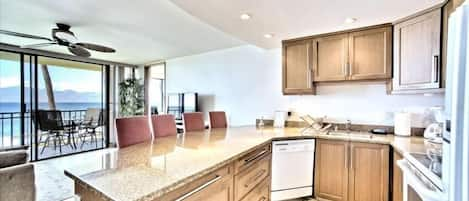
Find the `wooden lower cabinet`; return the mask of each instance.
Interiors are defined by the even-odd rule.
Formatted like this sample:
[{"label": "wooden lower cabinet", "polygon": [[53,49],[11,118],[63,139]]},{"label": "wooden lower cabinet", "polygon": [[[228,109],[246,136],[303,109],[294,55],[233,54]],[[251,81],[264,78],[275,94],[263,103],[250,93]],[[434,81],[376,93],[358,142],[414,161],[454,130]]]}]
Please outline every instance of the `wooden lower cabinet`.
[{"label": "wooden lower cabinet", "polygon": [[395,201],[402,201],[403,199],[403,174],[400,168],[398,167],[397,162],[399,160],[403,159],[403,156],[397,152],[395,151],[394,150],[393,157],[393,177],[392,200]]},{"label": "wooden lower cabinet", "polygon": [[267,178],[266,178],[254,189],[241,200],[244,201],[268,201],[270,200],[271,188],[270,183],[271,185],[271,178],[269,177]]},{"label": "wooden lower cabinet", "polygon": [[349,183],[349,201],[388,201],[389,197],[389,146],[387,145],[351,142],[350,145],[350,160]]},{"label": "wooden lower cabinet", "polygon": [[320,200],[327,199],[325,200],[344,201],[348,200],[348,178],[349,170],[348,163],[348,142],[344,141],[322,140],[317,138],[316,145],[315,170],[315,184],[314,189],[316,198]]},{"label": "wooden lower cabinet", "polygon": [[236,175],[235,176],[235,200],[240,200],[266,178],[270,176],[270,169],[271,155],[266,156],[248,169],[245,170]]},{"label": "wooden lower cabinet", "polygon": [[180,188],[170,192],[163,197],[156,200],[161,201],[172,201],[176,200],[181,201],[254,201],[269,201],[270,197],[271,179],[270,180],[271,170],[271,156],[270,143],[252,151],[244,155],[232,163],[226,166]]},{"label": "wooden lower cabinet", "polygon": [[156,199],[159,201],[173,201],[177,200],[192,201],[233,201],[234,199],[233,169],[233,165],[230,164],[199,179],[169,193],[162,198]]},{"label": "wooden lower cabinet", "polygon": [[389,197],[389,146],[387,145],[330,140],[317,139],[316,144],[315,175],[315,195],[318,200],[349,201],[388,201]]}]

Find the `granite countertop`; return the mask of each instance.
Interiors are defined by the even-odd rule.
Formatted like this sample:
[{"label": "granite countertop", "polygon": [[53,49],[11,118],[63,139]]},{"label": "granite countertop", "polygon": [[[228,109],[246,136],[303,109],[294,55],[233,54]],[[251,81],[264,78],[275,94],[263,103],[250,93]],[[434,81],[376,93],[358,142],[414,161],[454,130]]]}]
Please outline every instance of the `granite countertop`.
[{"label": "granite countertop", "polygon": [[273,140],[283,139],[314,138],[367,142],[372,143],[389,144],[402,154],[409,152],[420,152],[425,153],[426,146],[422,137],[396,137],[392,135],[375,135],[371,138],[347,136],[333,136],[308,132],[302,134],[300,128],[286,128],[280,129],[274,128],[234,127],[226,129],[215,129],[198,132],[189,133],[182,135],[158,138],[152,142],[140,144],[121,149],[113,149],[83,161],[77,161],[75,167],[65,170],[65,174],[77,182],[92,190],[106,200],[130,201],[139,200],[152,200],[188,183],[235,160],[246,153]]}]

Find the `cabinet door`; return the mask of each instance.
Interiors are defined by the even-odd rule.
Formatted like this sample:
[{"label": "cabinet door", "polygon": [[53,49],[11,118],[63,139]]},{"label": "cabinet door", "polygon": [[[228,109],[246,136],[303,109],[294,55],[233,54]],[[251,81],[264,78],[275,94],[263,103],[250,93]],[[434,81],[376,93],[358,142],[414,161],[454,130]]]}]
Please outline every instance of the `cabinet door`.
[{"label": "cabinet door", "polygon": [[315,188],[314,186],[315,196],[319,199],[325,199],[337,201],[347,201],[348,183],[348,142],[328,140],[322,140],[318,139],[316,142],[315,176]]},{"label": "cabinet door", "polygon": [[399,160],[403,158],[402,155],[401,155],[395,151],[394,150],[393,159],[393,184],[392,193],[393,201],[402,201],[403,199],[403,174],[400,168],[398,167],[397,162]]},{"label": "cabinet door", "polygon": [[392,38],[391,27],[380,28],[349,33],[349,80],[361,80],[382,79],[391,78]]},{"label": "cabinet door", "polygon": [[389,185],[389,146],[385,145],[365,143],[360,143],[352,142],[350,148],[350,161],[349,184],[349,201],[387,201],[389,197],[388,191]]},{"label": "cabinet door", "polygon": [[436,10],[406,21],[396,24],[394,28],[394,69],[393,90],[404,90],[431,89],[440,88],[441,80],[440,36],[441,22],[441,9]]},{"label": "cabinet door", "polygon": [[314,94],[314,89],[312,79],[310,63],[310,45],[308,41],[300,41],[291,43],[283,44],[283,94]]},{"label": "cabinet door", "polygon": [[347,41],[348,34],[342,34],[326,37],[318,38],[313,40],[312,45],[313,52],[312,56],[313,76],[314,81],[341,81],[346,80],[347,74],[348,45],[348,39]]}]

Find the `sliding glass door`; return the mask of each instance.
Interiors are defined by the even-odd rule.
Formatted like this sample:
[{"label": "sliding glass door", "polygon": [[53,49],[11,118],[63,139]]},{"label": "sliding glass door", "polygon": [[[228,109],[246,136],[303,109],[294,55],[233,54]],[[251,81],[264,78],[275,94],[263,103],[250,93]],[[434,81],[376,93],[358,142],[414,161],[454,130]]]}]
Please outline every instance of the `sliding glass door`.
[{"label": "sliding glass door", "polygon": [[39,160],[103,148],[107,147],[109,133],[108,124],[108,104],[109,100],[108,83],[109,66],[25,54],[12,52],[0,51],[0,150],[7,149],[29,148],[32,160]]},{"label": "sliding glass door", "polygon": [[0,149],[9,149],[27,146],[26,142],[27,138],[24,134],[24,121],[22,109],[23,101],[22,103],[23,97],[24,73],[22,65],[22,61],[23,59],[21,54],[0,51],[0,56],[0,128]]}]

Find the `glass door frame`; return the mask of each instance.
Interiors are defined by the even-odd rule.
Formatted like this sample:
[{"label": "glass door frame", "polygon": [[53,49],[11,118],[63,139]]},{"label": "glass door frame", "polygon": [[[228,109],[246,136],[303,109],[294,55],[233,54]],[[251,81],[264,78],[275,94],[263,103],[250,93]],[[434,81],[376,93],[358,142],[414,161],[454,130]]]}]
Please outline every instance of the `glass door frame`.
[{"label": "glass door frame", "polygon": [[[5,52],[19,55],[20,61],[20,130],[20,147],[12,147],[15,149],[20,149],[29,146],[30,156],[30,161],[38,161],[71,155],[108,148],[110,145],[110,134],[111,130],[110,125],[110,102],[111,98],[110,91],[111,87],[110,83],[111,77],[110,70],[111,66],[107,64],[88,62],[66,58],[34,54],[0,48],[0,52]],[[38,140],[38,122],[32,119],[32,113],[34,110],[36,117],[38,112],[39,106],[38,72],[38,57],[44,57],[71,61],[99,65],[102,67],[101,82],[104,86],[102,86],[102,90],[104,90],[104,94],[102,94],[102,107],[104,112],[103,117],[104,121],[103,138],[104,138],[103,145],[104,146],[84,151],[62,154],[45,158],[39,158]],[[25,89],[25,71],[29,69],[29,93],[27,95]],[[26,98],[29,94],[30,113],[29,121],[25,121],[28,117],[26,115],[27,109]],[[29,140],[29,143],[26,142],[26,131],[25,126],[28,122],[30,126]],[[29,60],[28,65],[25,62]],[[28,60],[24,59],[28,57]]]}]

